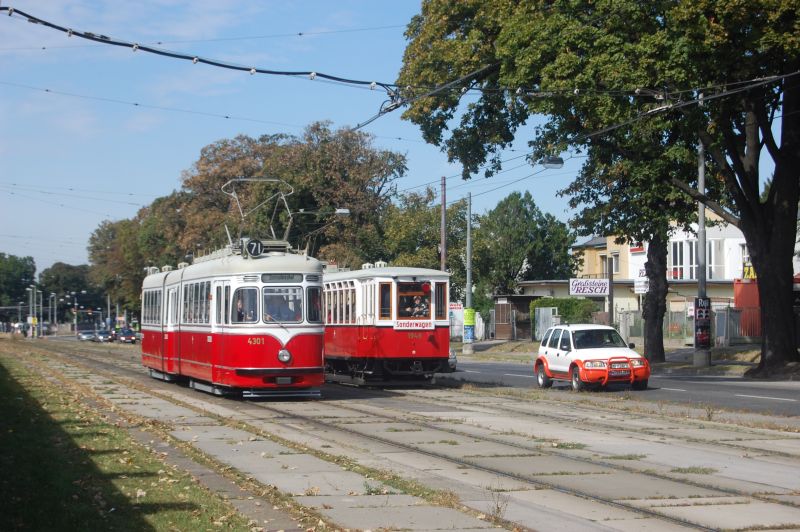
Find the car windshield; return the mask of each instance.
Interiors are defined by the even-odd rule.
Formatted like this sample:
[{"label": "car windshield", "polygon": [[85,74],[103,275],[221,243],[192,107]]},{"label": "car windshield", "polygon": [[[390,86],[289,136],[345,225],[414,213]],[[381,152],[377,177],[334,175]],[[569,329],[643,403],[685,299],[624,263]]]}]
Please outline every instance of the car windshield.
[{"label": "car windshield", "polygon": [[616,330],[610,329],[588,329],[586,330],[578,330],[573,332],[573,337],[576,349],[585,349],[615,347],[627,347],[625,342]]}]

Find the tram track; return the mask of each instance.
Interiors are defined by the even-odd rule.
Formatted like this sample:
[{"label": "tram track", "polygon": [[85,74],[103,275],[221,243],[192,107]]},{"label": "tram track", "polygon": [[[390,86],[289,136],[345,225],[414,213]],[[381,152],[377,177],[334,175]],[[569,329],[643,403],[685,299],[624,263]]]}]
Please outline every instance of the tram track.
[{"label": "tram track", "polygon": [[[320,429],[320,438],[329,443],[336,443],[336,432],[364,440],[362,447],[369,448],[369,443],[392,446],[397,449],[453,464],[459,467],[468,467],[497,477],[510,479],[530,486],[534,489],[548,489],[681,526],[705,530],[713,529],[685,519],[679,519],[662,513],[583,490],[570,488],[540,479],[533,479],[528,476],[491,467],[460,457],[455,453],[446,453],[425,449],[390,438],[373,434],[329,420],[324,420],[296,411],[301,406],[296,403],[232,402],[235,409],[252,415],[258,411],[268,411],[274,416],[268,419],[271,424],[279,423],[290,431],[296,431],[300,422]],[[107,360],[111,349],[98,346],[67,347],[62,343],[55,353],[65,350],[70,351],[73,356],[90,360],[99,365],[98,369],[116,376],[119,369],[128,377],[135,377],[136,382],[143,383],[150,381],[133,360]],[[418,416],[409,420],[410,412],[403,412],[399,414],[377,413],[374,408],[359,408],[353,403],[345,405],[338,401],[322,401],[327,408],[335,408],[364,416],[379,417],[388,422],[410,423],[422,428],[473,439],[479,437],[474,433],[443,427]],[[507,439],[482,435],[482,441],[511,447],[519,451],[555,456],[597,466],[598,462],[554,451],[541,446],[515,444]],[[603,463],[599,464],[621,471],[642,473],[616,464]],[[393,397],[393,393],[370,390],[371,394]],[[403,396],[428,401],[412,392]],[[184,390],[194,398],[202,394],[189,390]],[[676,482],[681,482],[675,478],[654,476]],[[727,494],[742,495],[737,491],[727,490]],[[715,491],[726,491],[713,486]],[[162,395],[156,389],[153,393]]]}]

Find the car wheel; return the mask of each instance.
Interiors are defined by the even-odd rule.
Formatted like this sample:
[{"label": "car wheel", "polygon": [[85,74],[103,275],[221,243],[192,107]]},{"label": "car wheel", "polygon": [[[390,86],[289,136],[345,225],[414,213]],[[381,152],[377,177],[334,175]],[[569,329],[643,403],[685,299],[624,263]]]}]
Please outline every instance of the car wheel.
[{"label": "car wheel", "polygon": [[632,384],[632,389],[637,391],[646,390],[648,386],[648,379],[642,379],[644,380],[634,381]]},{"label": "car wheel", "polygon": [[573,366],[571,374],[571,386],[573,391],[578,392],[585,390],[586,384],[580,379],[580,370],[578,366]]},{"label": "car wheel", "polygon": [[550,388],[553,384],[551,379],[546,375],[543,364],[539,364],[537,367],[537,383],[540,388]]}]

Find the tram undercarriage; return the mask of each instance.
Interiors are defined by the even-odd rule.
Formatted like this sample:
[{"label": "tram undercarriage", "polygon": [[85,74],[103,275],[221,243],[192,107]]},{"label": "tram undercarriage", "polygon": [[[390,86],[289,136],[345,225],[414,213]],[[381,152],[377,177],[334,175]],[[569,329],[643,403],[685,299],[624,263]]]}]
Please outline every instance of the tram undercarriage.
[{"label": "tram undercarriage", "polygon": [[433,382],[435,374],[449,372],[450,368],[447,358],[423,358],[419,359],[405,358],[388,358],[384,359],[368,358],[348,358],[326,357],[325,362],[325,381],[362,385],[375,385],[379,386],[412,384],[421,382],[428,383]]}]

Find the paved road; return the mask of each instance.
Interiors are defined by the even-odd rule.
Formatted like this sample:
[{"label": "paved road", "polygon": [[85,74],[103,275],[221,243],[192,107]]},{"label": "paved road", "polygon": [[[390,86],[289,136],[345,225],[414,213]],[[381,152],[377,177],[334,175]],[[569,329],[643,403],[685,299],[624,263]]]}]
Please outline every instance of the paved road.
[{"label": "paved road", "polygon": [[[680,403],[709,405],[713,407],[755,412],[765,414],[792,416],[800,416],[800,381],[751,381],[739,377],[717,376],[694,376],[652,375],[650,381],[650,388],[644,392],[635,392],[638,398],[655,401],[668,401]],[[519,388],[536,388],[536,383],[531,364],[495,362],[474,362],[461,359],[457,372],[451,377],[471,382],[498,383]],[[629,387],[613,386],[598,393],[607,394],[620,394],[629,392]],[[568,383],[557,382],[554,387],[568,390]]]}]

